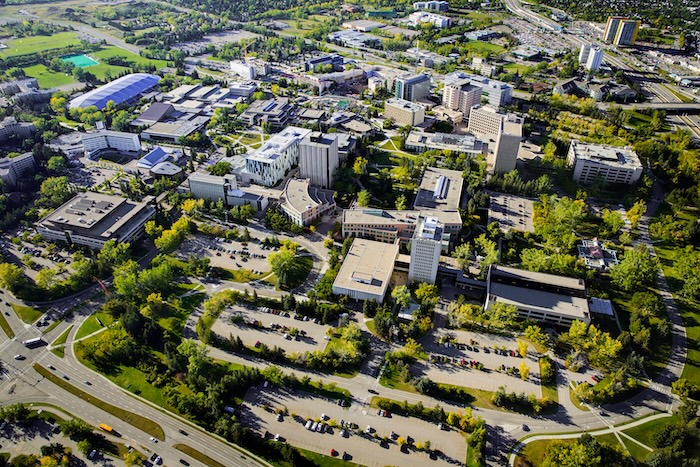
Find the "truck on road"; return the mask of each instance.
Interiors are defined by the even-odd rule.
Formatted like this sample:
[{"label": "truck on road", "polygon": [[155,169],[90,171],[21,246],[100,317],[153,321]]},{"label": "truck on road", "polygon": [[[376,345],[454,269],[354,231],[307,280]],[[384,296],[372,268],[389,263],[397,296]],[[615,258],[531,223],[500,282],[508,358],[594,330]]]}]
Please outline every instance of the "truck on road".
[{"label": "truck on road", "polygon": [[109,433],[113,433],[114,431],[112,427],[106,424],[102,423],[99,426],[99,428]]}]

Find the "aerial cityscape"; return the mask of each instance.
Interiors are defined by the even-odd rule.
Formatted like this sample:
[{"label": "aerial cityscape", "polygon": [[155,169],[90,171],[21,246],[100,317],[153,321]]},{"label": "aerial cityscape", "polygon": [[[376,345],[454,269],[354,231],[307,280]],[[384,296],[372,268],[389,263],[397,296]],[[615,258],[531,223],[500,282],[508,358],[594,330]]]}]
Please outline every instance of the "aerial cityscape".
[{"label": "aerial cityscape", "polygon": [[342,466],[700,467],[700,4],[696,1],[429,0],[400,2],[343,0],[4,0],[0,6],[0,466]]}]

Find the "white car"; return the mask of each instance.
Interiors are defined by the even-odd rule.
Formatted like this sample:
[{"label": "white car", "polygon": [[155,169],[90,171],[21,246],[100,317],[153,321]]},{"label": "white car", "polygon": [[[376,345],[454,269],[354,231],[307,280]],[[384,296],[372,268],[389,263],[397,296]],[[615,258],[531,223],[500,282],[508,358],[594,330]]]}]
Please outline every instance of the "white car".
[{"label": "white car", "polygon": [[150,436],[149,441],[153,443],[157,443],[158,441],[155,437],[151,437]]},{"label": "white car", "polygon": [[23,355],[19,354],[18,354],[14,356],[14,359],[17,360],[23,360],[26,358]]}]

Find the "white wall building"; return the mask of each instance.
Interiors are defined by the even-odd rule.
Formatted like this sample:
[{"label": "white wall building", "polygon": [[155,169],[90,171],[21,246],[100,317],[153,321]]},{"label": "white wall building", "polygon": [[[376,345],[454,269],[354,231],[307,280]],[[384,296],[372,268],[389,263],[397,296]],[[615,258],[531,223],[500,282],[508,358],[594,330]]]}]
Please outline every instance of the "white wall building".
[{"label": "white wall building", "polygon": [[338,140],[335,134],[324,134],[320,132],[313,132],[306,136],[299,144],[299,161],[300,177],[310,180],[310,184],[319,186],[323,188],[332,188],[333,182],[333,176],[339,165]]},{"label": "white wall building", "polygon": [[299,144],[301,140],[311,133],[310,129],[289,126],[268,140],[256,151],[246,157],[246,171],[254,182],[266,186],[273,186],[283,179],[286,174],[298,161]]},{"label": "white wall building", "polygon": [[345,295],[356,300],[375,300],[379,303],[382,303],[387,292],[393,271],[395,262],[399,252],[399,243],[384,243],[355,237],[332,286],[333,293],[337,295]]},{"label": "white wall building", "polygon": [[452,19],[448,17],[424,11],[417,11],[409,15],[406,23],[410,26],[417,27],[424,23],[428,23],[439,29],[450,27],[452,24]]},{"label": "white wall building", "polygon": [[99,130],[93,133],[87,133],[82,136],[82,142],[86,155],[95,151],[107,149],[129,152],[137,152],[141,150],[141,145],[138,134],[128,133],[109,130]]},{"label": "white wall building", "polygon": [[449,5],[447,1],[433,0],[427,1],[413,2],[413,8],[418,9],[438,11],[446,11],[449,9]]},{"label": "white wall building", "polygon": [[584,67],[587,70],[595,72],[599,69],[603,59],[603,49],[599,45],[588,43],[583,43],[579,53],[579,65]]},{"label": "white wall building", "polygon": [[23,177],[31,175],[35,171],[36,163],[34,156],[32,152],[28,152],[12,158],[4,158],[0,159],[0,178],[8,187],[13,188],[16,186],[17,180]]},{"label": "white wall building", "polygon": [[283,194],[280,198],[280,207],[283,213],[294,223],[301,226],[308,226],[316,219],[328,211],[332,210],[336,206],[332,191],[322,189],[312,186],[309,179],[289,179],[285,188]]},{"label": "white wall building", "polygon": [[16,138],[27,139],[32,137],[36,131],[34,124],[30,122],[18,122],[12,115],[4,118],[2,122],[0,122],[0,141],[12,138]]},{"label": "white wall building", "polygon": [[444,231],[443,227],[436,218],[420,216],[411,243],[411,258],[408,277],[410,282],[426,282],[431,284],[435,283],[440,256],[443,246],[443,239]]},{"label": "white wall building", "polygon": [[248,80],[254,80],[257,76],[256,67],[243,62],[237,61],[230,61],[230,67],[231,71],[236,75]]},{"label": "white wall building", "polygon": [[602,179],[607,183],[632,184],[638,181],[643,172],[643,166],[636,153],[629,147],[614,147],[606,145],[588,143],[572,140],[567,157],[567,163],[574,168],[573,179],[580,184],[591,184],[598,178]]}]

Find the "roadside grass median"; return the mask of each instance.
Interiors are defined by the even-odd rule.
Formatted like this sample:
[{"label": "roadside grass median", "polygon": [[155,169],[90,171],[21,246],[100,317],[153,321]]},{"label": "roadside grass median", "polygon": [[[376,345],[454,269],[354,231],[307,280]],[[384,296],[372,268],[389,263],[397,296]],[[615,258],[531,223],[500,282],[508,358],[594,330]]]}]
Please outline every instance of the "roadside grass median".
[{"label": "roadside grass median", "polygon": [[203,453],[187,445],[183,444],[176,444],[172,446],[178,450],[193,458],[202,463],[210,467],[226,467],[225,465],[215,460]]},{"label": "roadside grass median", "polygon": [[160,440],[165,440],[164,432],[161,426],[155,422],[141,415],[135,414],[123,409],[107,403],[79,389],[39,364],[35,363],[33,367],[37,372],[48,380],[79,398],[118,418],[152,436]]},{"label": "roadside grass median", "polygon": [[39,309],[28,306],[12,303],[11,306],[19,318],[24,322],[28,324],[32,324],[40,318],[44,314],[44,310]]},{"label": "roadside grass median", "polygon": [[65,347],[64,345],[73,326],[71,325],[57,338],[51,343],[52,349],[50,351],[61,358],[65,357]]},{"label": "roadside grass median", "polygon": [[114,320],[112,316],[106,313],[101,313],[97,312],[90,316],[85,320],[76,333],[75,340],[79,340],[99,330],[112,324]]},{"label": "roadside grass median", "polygon": [[4,314],[0,313],[0,328],[2,328],[3,332],[7,335],[8,339],[11,339],[15,337],[15,334],[5,317]]}]

